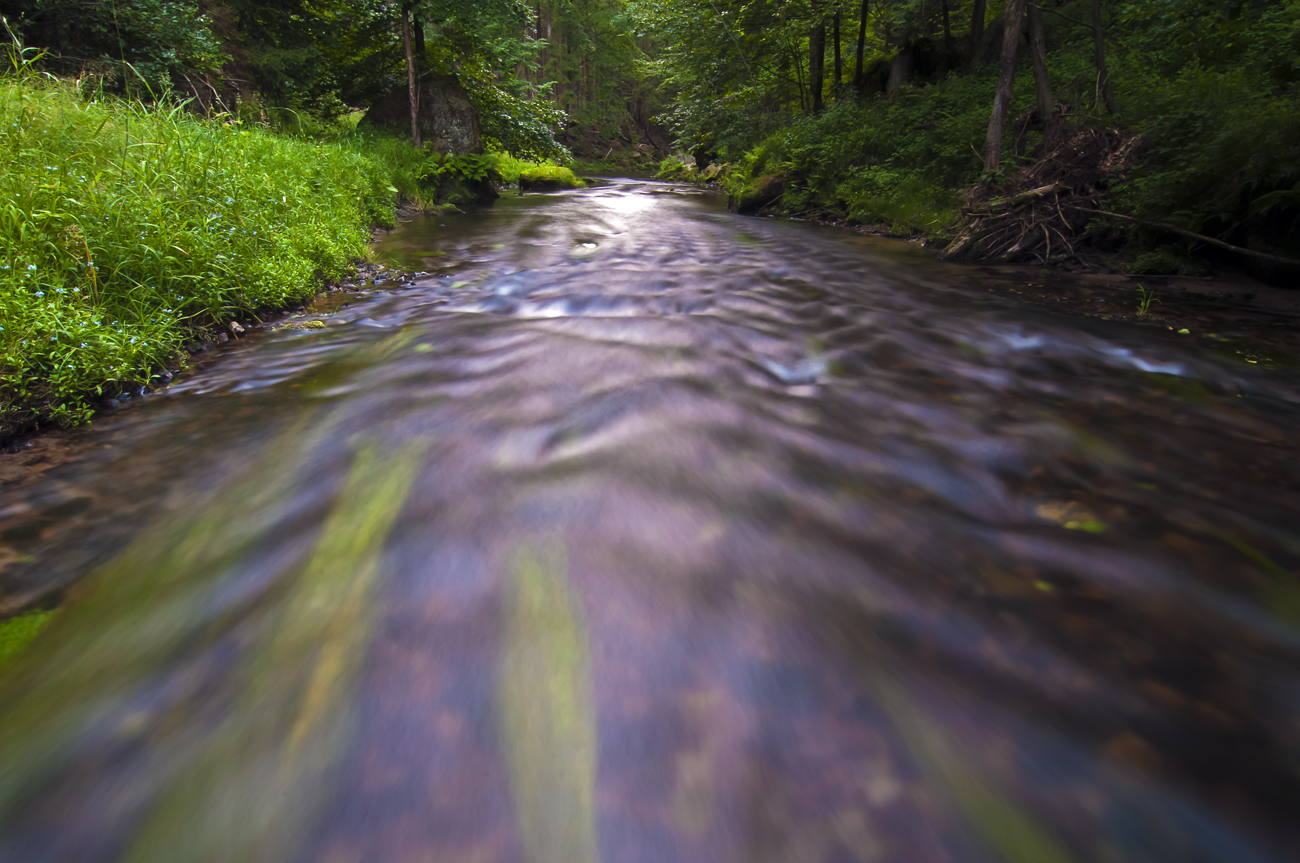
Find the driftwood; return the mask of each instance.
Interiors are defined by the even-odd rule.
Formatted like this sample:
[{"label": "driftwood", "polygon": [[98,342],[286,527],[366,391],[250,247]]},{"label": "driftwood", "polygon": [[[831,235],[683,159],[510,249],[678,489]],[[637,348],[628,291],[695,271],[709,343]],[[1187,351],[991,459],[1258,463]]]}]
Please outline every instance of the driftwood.
[{"label": "driftwood", "polygon": [[945,256],[955,258],[970,257],[987,258],[998,257],[1012,259],[1036,258],[1044,263],[1060,262],[1077,256],[1074,245],[1086,219],[1068,214],[1062,204],[1062,197],[1075,197],[1073,190],[1061,183],[1051,183],[1002,199],[993,199],[966,211],[967,225],[945,250]]},{"label": "driftwood", "polygon": [[[1140,136],[1124,130],[1078,128],[1049,131],[1031,163],[1009,180],[1010,195],[992,198],[990,186],[976,187],[963,211],[964,227],[943,253],[948,257],[1020,260],[1036,260],[1046,264],[1078,257],[1075,246],[1085,238],[1096,216],[1110,217],[1182,235],[1222,249],[1289,270],[1300,268],[1300,260],[1248,249],[1170,224],[1147,220],[1103,209],[1101,202],[1106,196],[1109,179],[1131,166],[1141,146]],[[1033,117],[1028,113],[1017,122],[1029,122]]]}]

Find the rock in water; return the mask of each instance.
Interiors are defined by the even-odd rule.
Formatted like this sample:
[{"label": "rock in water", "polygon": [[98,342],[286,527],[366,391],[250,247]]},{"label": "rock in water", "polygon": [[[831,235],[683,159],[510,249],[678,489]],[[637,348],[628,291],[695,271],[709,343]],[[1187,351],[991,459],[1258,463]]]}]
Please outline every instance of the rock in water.
[{"label": "rock in water", "polygon": [[[482,144],[477,112],[467,92],[454,76],[443,76],[423,81],[420,89],[417,115],[421,141],[434,151],[456,155],[463,155],[480,152]],[[361,121],[361,125],[410,132],[409,94],[405,81],[401,86],[382,97],[371,106]]]}]

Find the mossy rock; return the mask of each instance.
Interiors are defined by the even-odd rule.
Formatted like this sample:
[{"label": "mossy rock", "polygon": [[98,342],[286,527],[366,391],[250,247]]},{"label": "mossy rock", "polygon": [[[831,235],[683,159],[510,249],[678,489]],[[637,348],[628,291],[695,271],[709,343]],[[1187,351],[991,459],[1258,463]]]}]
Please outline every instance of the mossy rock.
[{"label": "mossy rock", "polygon": [[698,173],[695,167],[686,163],[675,157],[670,157],[661,162],[655,174],[655,179],[673,182],[693,182],[698,180]]},{"label": "mossy rock", "polygon": [[519,187],[521,191],[547,192],[583,188],[587,184],[579,178],[568,168],[544,165],[521,170],[519,177]]},{"label": "mossy rock", "polygon": [[[421,81],[417,119],[423,145],[433,152],[461,155],[481,152],[482,144],[478,113],[469,94],[455,76],[442,76]],[[408,85],[404,80],[370,106],[358,125],[386,129],[410,135],[410,107]]]},{"label": "mossy rock", "polygon": [[785,175],[769,175],[758,178],[739,191],[730,195],[728,202],[729,208],[741,214],[756,214],[771,207],[784,196],[786,185]]}]

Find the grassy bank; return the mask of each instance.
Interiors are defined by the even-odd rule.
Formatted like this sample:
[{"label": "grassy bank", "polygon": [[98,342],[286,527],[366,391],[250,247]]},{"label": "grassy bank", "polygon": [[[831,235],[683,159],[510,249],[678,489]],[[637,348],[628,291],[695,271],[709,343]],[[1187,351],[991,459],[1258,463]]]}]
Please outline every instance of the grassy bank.
[{"label": "grassy bank", "polygon": [[326,143],[190,116],[181,109],[150,109],[114,100],[87,98],[65,83],[12,79],[0,82],[0,420],[0,439],[36,422],[75,423],[87,419],[96,399],[148,381],[156,370],[183,362],[182,343],[229,320],[301,301],[366,253],[370,226],[392,224],[398,196],[419,197],[418,173],[425,156],[399,140],[344,135]]}]

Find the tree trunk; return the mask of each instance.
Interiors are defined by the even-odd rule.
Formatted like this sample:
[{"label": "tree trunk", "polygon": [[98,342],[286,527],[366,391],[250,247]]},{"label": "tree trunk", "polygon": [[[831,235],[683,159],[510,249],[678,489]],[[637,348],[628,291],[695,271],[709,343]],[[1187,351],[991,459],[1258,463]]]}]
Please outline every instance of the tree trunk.
[{"label": "tree trunk", "polygon": [[869,0],[861,0],[860,24],[856,49],[856,61],[854,85],[860,95],[864,84],[864,66],[865,46]]},{"label": "tree trunk", "polygon": [[1120,112],[1110,87],[1108,70],[1106,66],[1104,44],[1104,32],[1101,5],[1101,0],[1093,0],[1092,7],[1092,18],[1094,41],[1094,59],[1098,75],[1098,85],[1108,112],[1117,116]]},{"label": "tree trunk", "polygon": [[905,47],[892,59],[889,75],[886,86],[886,96],[892,95],[895,90],[909,81],[914,71],[914,61],[913,52],[910,47]]},{"label": "tree trunk", "polygon": [[833,22],[834,60],[834,82],[832,86],[832,96],[836,96],[842,84],[843,78],[843,70],[840,38],[841,18],[841,11],[837,10],[834,15]]},{"label": "tree trunk", "polygon": [[425,37],[424,20],[412,12],[412,43],[417,81],[422,78],[424,71],[423,66],[424,54],[426,42]]},{"label": "tree trunk", "polygon": [[1010,99],[1016,64],[1021,27],[1026,0],[1009,0],[1004,17],[1004,29],[999,81],[987,133],[984,157],[984,170],[986,174],[996,174],[1000,166],[1000,152],[1003,127]]},{"label": "tree trunk", "polygon": [[942,0],[942,22],[945,52],[948,57],[952,57],[954,53],[954,45],[950,25],[950,17],[949,0]]},{"label": "tree trunk", "polygon": [[969,43],[970,65],[973,69],[978,66],[982,47],[985,25],[986,0],[975,0],[972,15]]},{"label": "tree trunk", "polygon": [[1029,0],[1028,7],[1032,59],[1034,72],[1037,104],[1040,116],[1045,132],[1050,132],[1055,126],[1055,104],[1050,84],[1047,65],[1045,37],[1041,10],[1036,0]]},{"label": "tree trunk", "polygon": [[401,12],[402,35],[407,65],[411,131],[413,144],[417,148],[421,146],[418,122],[418,81],[412,49],[410,18],[410,7],[403,6]]},{"label": "tree trunk", "polygon": [[825,44],[826,30],[824,17],[819,17],[810,34],[810,42],[809,83],[811,92],[812,110],[816,114],[822,111],[824,106],[823,95],[825,55]]},{"label": "tree trunk", "polygon": [[800,110],[805,112],[808,108],[808,88],[805,84],[803,58],[801,53],[802,47],[797,45],[787,37],[786,41],[790,60],[793,66],[800,97]]}]

